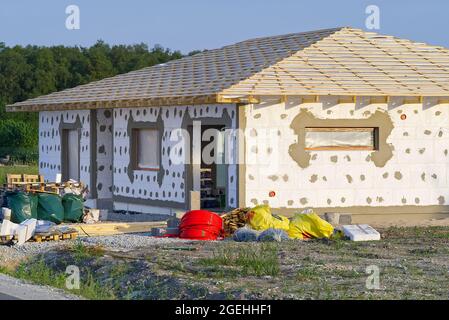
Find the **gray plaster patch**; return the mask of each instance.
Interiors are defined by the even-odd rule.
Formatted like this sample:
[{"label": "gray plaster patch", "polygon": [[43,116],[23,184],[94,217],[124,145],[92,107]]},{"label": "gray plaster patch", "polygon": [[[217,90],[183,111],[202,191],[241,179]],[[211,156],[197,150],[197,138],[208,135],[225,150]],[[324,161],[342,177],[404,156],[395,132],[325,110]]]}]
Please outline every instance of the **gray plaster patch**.
[{"label": "gray plaster patch", "polygon": [[318,178],[319,177],[315,174],[313,174],[310,178],[309,182],[310,181],[312,183],[316,182]]},{"label": "gray plaster patch", "polygon": [[353,179],[351,175],[347,174],[346,177],[346,178],[348,182],[348,183],[352,183]]},{"label": "gray plaster patch", "polygon": [[418,204],[420,203],[420,199],[417,197],[415,197],[415,203]]},{"label": "gray plaster patch", "polygon": [[360,176],[360,180],[363,181],[365,181],[366,178],[364,174],[361,174]]},{"label": "gray plaster patch", "polygon": [[400,171],[396,171],[394,174],[395,179],[400,180],[401,180],[403,176],[401,172]]},{"label": "gray plaster patch", "polygon": [[288,200],[287,203],[289,206],[292,206],[294,202],[293,200]]},{"label": "gray plaster patch", "polygon": [[259,204],[258,203],[257,199],[253,198],[249,201],[255,205]]},{"label": "gray plaster patch", "polygon": [[444,196],[440,196],[439,195],[438,200],[439,205],[444,205],[445,201],[445,197]]},{"label": "gray plaster patch", "polygon": [[330,157],[330,161],[334,163],[337,163],[338,159],[338,156],[335,155]]},{"label": "gray plaster patch", "polygon": [[258,113],[254,115],[254,119],[258,119],[261,118],[261,113]]},{"label": "gray plaster patch", "polygon": [[421,148],[417,151],[421,154],[423,154],[425,152],[426,148]]},{"label": "gray plaster patch", "polygon": [[330,205],[332,202],[332,200],[328,198],[327,200],[327,204]]},{"label": "gray plaster patch", "polygon": [[423,172],[421,175],[421,180],[424,181],[426,180],[426,174]]},{"label": "gray plaster patch", "polygon": [[248,176],[249,180],[254,180],[254,176],[250,174]]},{"label": "gray plaster patch", "polygon": [[285,114],[281,114],[280,117],[282,119],[284,119],[289,115]]},{"label": "gray plaster patch", "polygon": [[304,197],[300,199],[300,203],[303,205],[306,205],[308,203],[308,199]]},{"label": "gray plaster patch", "polygon": [[407,203],[407,201],[405,197],[404,196],[401,200],[402,203],[405,204]]},{"label": "gray plaster patch", "polygon": [[327,182],[327,178],[328,177],[324,176],[323,175],[322,180]]},{"label": "gray plaster patch", "polygon": [[316,160],[318,156],[317,154],[313,154],[311,158],[311,160]]},{"label": "gray plaster patch", "polygon": [[435,114],[437,116],[441,115],[441,111],[436,111]]},{"label": "gray plaster patch", "polygon": [[364,119],[326,119],[318,118],[309,110],[302,108],[297,116],[292,120],[290,126],[298,137],[297,142],[289,146],[289,156],[302,168],[307,168],[310,164],[310,151],[305,149],[305,133],[307,127],[379,127],[378,143],[375,150],[370,153],[370,161],[373,161],[376,167],[383,167],[393,157],[393,150],[392,145],[386,142],[394,127],[388,112],[378,110],[368,118]]},{"label": "gray plaster patch", "polygon": [[282,177],[283,181],[286,182],[287,182],[289,178],[287,174],[284,174]]},{"label": "gray plaster patch", "polygon": [[408,154],[410,154],[411,150],[412,149],[408,148],[404,151]]},{"label": "gray plaster patch", "polygon": [[406,130],[404,133],[403,131],[403,136],[408,136],[409,134]]},{"label": "gray plaster patch", "polygon": [[276,175],[271,175],[267,177],[269,178],[268,179],[272,180],[273,181],[277,181],[278,180],[278,176]]},{"label": "gray plaster patch", "polygon": [[372,203],[372,199],[369,197],[367,197],[366,200],[367,203],[370,204]]},{"label": "gray plaster patch", "polygon": [[250,136],[253,137],[257,137],[257,130],[253,128],[250,130]]},{"label": "gray plaster patch", "polygon": [[443,131],[440,130],[438,133],[438,137],[441,138],[443,135]]},{"label": "gray plaster patch", "polygon": [[345,203],[346,199],[345,197],[341,197],[341,202],[344,203]]},{"label": "gray plaster patch", "polygon": [[437,179],[437,175],[434,173],[430,176],[434,179]]},{"label": "gray plaster patch", "polygon": [[386,172],[385,173],[384,172],[382,176],[384,179],[388,178],[389,174],[390,173]]},{"label": "gray plaster patch", "polygon": [[425,130],[424,133],[426,135],[430,135],[431,133],[431,131],[429,130]]},{"label": "gray plaster patch", "polygon": [[351,157],[349,155],[345,155],[344,159],[345,158],[349,163],[351,161]]}]

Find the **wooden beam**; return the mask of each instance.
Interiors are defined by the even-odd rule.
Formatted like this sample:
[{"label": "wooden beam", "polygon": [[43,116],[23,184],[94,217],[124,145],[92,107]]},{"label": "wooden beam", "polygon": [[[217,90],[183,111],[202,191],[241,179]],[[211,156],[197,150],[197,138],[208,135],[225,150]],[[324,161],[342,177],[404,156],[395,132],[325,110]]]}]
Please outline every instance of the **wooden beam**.
[{"label": "wooden beam", "polygon": [[79,232],[79,236],[101,236],[121,234],[150,232],[151,228],[158,227],[166,227],[166,221],[160,221],[158,222],[101,222],[93,224],[86,224],[82,223],[72,224],[63,224],[75,229]]}]

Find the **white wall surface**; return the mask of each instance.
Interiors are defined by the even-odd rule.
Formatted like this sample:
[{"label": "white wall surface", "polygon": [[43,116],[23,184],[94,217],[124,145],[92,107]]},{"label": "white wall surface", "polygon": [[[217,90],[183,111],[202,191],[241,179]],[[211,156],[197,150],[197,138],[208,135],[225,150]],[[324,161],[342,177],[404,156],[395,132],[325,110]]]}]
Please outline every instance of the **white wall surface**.
[{"label": "white wall surface", "polygon": [[[418,205],[449,205],[449,106],[441,104],[426,109],[420,104],[408,104],[395,107],[384,104],[374,104],[359,108],[352,103],[339,104],[329,108],[323,108],[322,103],[309,103],[299,104],[299,100],[290,99],[285,103],[271,102],[266,98],[262,104],[247,106],[247,137],[258,135],[246,144],[246,158],[258,160],[259,164],[248,164],[246,170],[246,205],[251,206],[257,203],[267,203],[273,207],[299,208],[312,207],[385,206]],[[367,118],[379,109],[390,115],[394,128],[387,140],[394,147],[393,156],[384,167],[376,167],[374,163],[366,158],[372,151],[312,151],[310,165],[306,168],[302,168],[288,155],[289,146],[297,141],[297,137],[290,125],[295,116],[299,113],[301,108],[306,108],[319,118],[338,119],[362,119]],[[274,130],[280,137],[271,147],[275,150],[269,150],[266,144],[269,140],[262,132]],[[268,197],[270,191],[276,191],[276,197]],[[406,120],[400,120],[400,114],[406,114]],[[266,164],[259,163],[264,160]]]},{"label": "white wall surface", "polygon": [[[172,201],[178,203],[185,203],[189,193],[186,189],[186,181],[185,164],[170,163],[167,155],[168,149],[173,149],[178,142],[170,140],[169,134],[172,130],[180,128],[187,111],[191,118],[200,120],[207,117],[216,118],[221,118],[225,112],[232,118],[232,127],[236,127],[236,112],[235,105],[205,105],[203,106],[179,106],[128,108],[114,109],[114,182],[113,193],[117,196],[123,196],[137,199],[167,201]],[[158,171],[134,170],[134,181],[131,181],[127,171],[130,163],[130,139],[127,132],[130,116],[136,122],[143,122],[156,123],[160,113],[163,124],[162,144],[161,156],[161,164],[163,168],[161,185],[158,184]],[[236,165],[230,165],[228,169],[229,189],[229,206],[236,206]]]},{"label": "white wall surface", "polygon": [[39,173],[43,175],[46,181],[55,181],[56,174],[61,172],[61,148],[60,123],[75,123],[79,117],[81,125],[80,158],[80,180],[90,188],[90,110],[80,110],[78,111],[44,111],[39,113]]}]

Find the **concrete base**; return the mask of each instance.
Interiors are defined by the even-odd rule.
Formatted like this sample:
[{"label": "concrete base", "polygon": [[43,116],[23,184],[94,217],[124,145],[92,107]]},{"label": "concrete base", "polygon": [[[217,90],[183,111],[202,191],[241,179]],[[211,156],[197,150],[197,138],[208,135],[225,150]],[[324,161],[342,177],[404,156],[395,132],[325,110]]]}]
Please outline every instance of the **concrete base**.
[{"label": "concrete base", "polygon": [[163,214],[138,213],[115,212],[111,211],[109,211],[107,217],[107,221],[113,221],[134,222],[138,222],[159,221],[163,221],[167,220],[168,217],[169,219],[169,215]]}]

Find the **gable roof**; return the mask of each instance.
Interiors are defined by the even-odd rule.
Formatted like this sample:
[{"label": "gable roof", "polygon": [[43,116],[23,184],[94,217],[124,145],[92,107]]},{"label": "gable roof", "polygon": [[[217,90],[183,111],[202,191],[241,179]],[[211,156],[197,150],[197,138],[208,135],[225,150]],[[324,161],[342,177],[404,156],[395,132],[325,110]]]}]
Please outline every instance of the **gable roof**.
[{"label": "gable roof", "polygon": [[194,104],[244,101],[262,95],[319,95],[382,96],[449,96],[449,49],[364,31],[352,28],[339,28],[252,39],[166,63],[119,75],[21,102],[7,106],[7,111],[20,111],[103,108],[109,107]]}]

